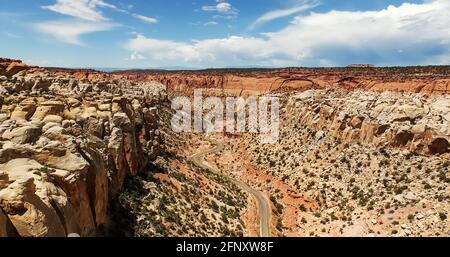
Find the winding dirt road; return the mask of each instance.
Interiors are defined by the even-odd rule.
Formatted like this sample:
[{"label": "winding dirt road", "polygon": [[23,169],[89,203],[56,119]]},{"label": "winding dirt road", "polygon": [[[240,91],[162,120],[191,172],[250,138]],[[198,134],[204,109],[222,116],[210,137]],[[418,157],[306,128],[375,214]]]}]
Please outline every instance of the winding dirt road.
[{"label": "winding dirt road", "polygon": [[[266,199],[262,193],[252,188],[243,182],[239,181],[227,176],[228,179],[236,185],[249,193],[257,200],[260,219],[260,237],[270,237],[269,226],[270,209]],[[197,166],[203,169],[209,170],[211,172],[217,174],[226,175],[222,173],[209,166],[202,161],[202,157],[203,157],[209,154],[220,152],[224,149],[224,145],[222,143],[215,141],[210,142],[215,146],[208,150],[195,154],[192,158],[193,163]]]}]

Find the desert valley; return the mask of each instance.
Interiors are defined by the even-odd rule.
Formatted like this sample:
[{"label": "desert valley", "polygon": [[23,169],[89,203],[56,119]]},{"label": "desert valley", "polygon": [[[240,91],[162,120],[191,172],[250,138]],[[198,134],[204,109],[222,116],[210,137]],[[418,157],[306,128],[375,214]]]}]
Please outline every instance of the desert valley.
[{"label": "desert valley", "polygon": [[[18,60],[0,59],[0,236],[40,237],[65,236],[76,233],[81,236],[303,236],[450,236],[450,66],[440,66],[376,68],[372,67],[258,69],[216,69],[196,71],[163,71],[137,70],[106,72],[30,66]],[[275,96],[280,99],[280,138],[275,144],[261,144],[256,133],[176,133],[171,130],[170,121],[174,113],[169,101],[178,96],[192,97],[195,89],[203,89],[203,94],[223,98],[229,96],[254,97]]]}]

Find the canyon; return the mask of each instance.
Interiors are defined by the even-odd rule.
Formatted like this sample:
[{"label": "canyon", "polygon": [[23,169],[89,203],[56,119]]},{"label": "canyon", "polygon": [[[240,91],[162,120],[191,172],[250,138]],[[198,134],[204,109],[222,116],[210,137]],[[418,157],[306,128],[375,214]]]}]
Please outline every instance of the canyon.
[{"label": "canyon", "polygon": [[[0,236],[41,237],[67,236],[72,233],[86,236],[259,236],[267,234],[271,236],[450,236],[450,190],[450,66],[376,68],[372,67],[204,70],[200,71],[158,71],[132,70],[107,73],[91,70],[31,67],[18,60],[0,59]],[[175,133],[169,125],[173,112],[169,102],[176,96],[193,96],[193,89],[203,89],[206,94],[220,97],[235,96],[277,96],[281,101],[280,138],[276,144],[261,144],[256,133],[217,133],[209,136],[198,133]],[[260,210],[265,203],[269,208],[267,233],[261,233]],[[242,184],[261,195],[260,200],[244,188]],[[220,142],[223,148],[213,152],[214,142]]]}]

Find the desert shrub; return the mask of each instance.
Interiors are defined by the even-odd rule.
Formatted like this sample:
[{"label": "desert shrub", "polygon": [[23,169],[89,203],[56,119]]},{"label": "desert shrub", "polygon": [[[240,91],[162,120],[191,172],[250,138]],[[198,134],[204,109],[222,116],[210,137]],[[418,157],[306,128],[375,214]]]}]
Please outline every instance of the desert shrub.
[{"label": "desert shrub", "polygon": [[401,194],[407,189],[409,188],[406,186],[398,186],[394,188],[395,195],[396,194],[398,195]]},{"label": "desert shrub", "polygon": [[307,211],[306,207],[302,204],[301,206],[300,204],[300,209],[302,212],[306,212]]},{"label": "desert shrub", "polygon": [[282,231],[283,230],[283,226],[281,218],[280,217],[277,221],[277,222],[276,226],[277,230]]}]

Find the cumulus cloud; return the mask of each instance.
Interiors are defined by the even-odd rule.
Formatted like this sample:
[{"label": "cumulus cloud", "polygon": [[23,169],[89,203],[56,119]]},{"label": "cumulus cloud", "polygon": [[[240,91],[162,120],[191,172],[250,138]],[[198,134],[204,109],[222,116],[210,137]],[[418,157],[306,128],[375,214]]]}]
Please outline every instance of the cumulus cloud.
[{"label": "cumulus cloud", "polygon": [[231,36],[226,38],[184,42],[149,38],[139,35],[129,40],[125,47],[130,51],[139,53],[147,57],[149,61],[158,66],[179,65],[180,61],[189,66],[207,67],[260,65],[267,66],[314,65],[346,65],[350,63],[373,63],[379,65],[436,64],[448,64],[450,49],[450,4],[449,0],[434,0],[418,4],[405,3],[397,7],[393,6],[377,11],[332,11],[324,13],[311,13],[307,15],[295,17],[286,27],[278,31],[266,33],[259,37],[251,37]]},{"label": "cumulus cloud", "polygon": [[292,7],[285,9],[272,10],[264,14],[259,17],[250,25],[249,29],[251,30],[258,26],[271,21],[277,19],[285,17],[304,11],[315,7],[319,5],[319,1],[304,1]]},{"label": "cumulus cloud", "polygon": [[61,14],[70,16],[85,20],[92,21],[104,21],[108,19],[96,8],[99,7],[104,8],[117,9],[117,7],[111,4],[109,4],[101,0],[57,0],[55,4],[41,7]]},{"label": "cumulus cloud", "polygon": [[137,60],[145,60],[146,58],[142,55],[136,52],[133,52],[130,56],[130,60],[134,61]]},{"label": "cumulus cloud", "polygon": [[188,62],[195,60],[199,60],[200,57],[197,52],[191,45],[168,40],[160,40],[148,38],[142,35],[137,35],[134,39],[127,43],[127,49],[131,50],[134,52],[147,55],[150,58],[154,60],[167,60],[174,61],[178,60]]},{"label": "cumulus cloud", "polygon": [[61,41],[65,43],[77,45],[83,45],[83,44],[80,38],[82,35],[95,32],[104,31],[110,30],[115,27],[115,24],[107,22],[95,22],[95,23],[83,21],[75,20],[66,20],[64,21],[53,21],[43,22],[36,25],[37,30],[45,34],[49,35],[55,39]]}]

